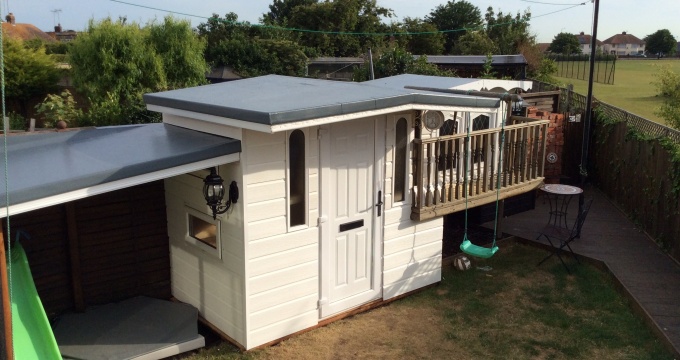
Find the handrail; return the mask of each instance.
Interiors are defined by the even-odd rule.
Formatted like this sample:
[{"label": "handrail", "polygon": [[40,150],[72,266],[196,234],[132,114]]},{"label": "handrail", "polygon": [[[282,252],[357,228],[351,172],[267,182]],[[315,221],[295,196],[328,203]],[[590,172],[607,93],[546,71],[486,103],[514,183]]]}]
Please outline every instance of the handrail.
[{"label": "handrail", "polygon": [[[515,119],[519,119],[524,120],[526,119],[527,123],[523,123],[510,125],[505,125],[505,131],[509,131],[511,130],[532,127],[537,125],[535,124],[549,124],[549,120],[536,119],[530,118],[525,118],[516,116],[512,116],[511,120]],[[442,141],[456,139],[461,139],[467,136],[464,132],[460,134],[448,135],[439,137],[435,137],[426,139],[413,139],[414,143],[419,144],[433,143],[438,141]],[[489,128],[491,129],[486,129],[474,131],[471,132],[471,135],[480,135],[500,133],[501,128]]]}]

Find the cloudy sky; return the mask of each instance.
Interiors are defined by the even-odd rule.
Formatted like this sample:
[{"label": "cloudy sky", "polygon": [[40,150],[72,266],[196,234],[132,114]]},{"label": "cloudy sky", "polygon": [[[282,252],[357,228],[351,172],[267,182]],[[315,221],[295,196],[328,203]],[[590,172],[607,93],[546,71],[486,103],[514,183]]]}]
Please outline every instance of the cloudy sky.
[{"label": "cloudy sky", "polygon": [[[262,14],[267,12],[272,0],[69,0],[0,0],[3,18],[9,12],[14,13],[17,22],[34,24],[44,31],[51,31],[58,21],[64,29],[85,30],[89,19],[125,16],[130,20],[144,23],[155,18],[160,19],[169,14],[190,20],[193,27],[203,22],[213,13],[224,14],[234,12],[239,15],[239,20],[257,23]],[[601,0],[598,33],[598,38],[602,40],[624,31],[641,38],[660,29],[668,29],[680,42],[680,0]],[[588,0],[584,3],[574,0],[470,0],[483,14],[489,5],[497,11],[514,13],[528,9],[532,12],[531,30],[539,42],[550,42],[558,32],[591,34],[594,5]],[[446,3],[442,0],[378,0],[379,5],[393,9],[398,20],[404,17],[424,17],[440,4]]]}]

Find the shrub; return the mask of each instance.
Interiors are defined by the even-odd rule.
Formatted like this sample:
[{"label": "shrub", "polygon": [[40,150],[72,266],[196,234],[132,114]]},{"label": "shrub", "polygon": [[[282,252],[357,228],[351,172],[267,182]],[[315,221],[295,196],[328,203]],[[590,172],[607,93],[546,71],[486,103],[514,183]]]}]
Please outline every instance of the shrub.
[{"label": "shrub", "polygon": [[65,90],[60,94],[48,94],[41,104],[36,105],[36,113],[45,117],[44,127],[52,127],[59,121],[63,121],[69,124],[76,122],[82,115],[82,111],[76,107],[77,104],[69,90]]},{"label": "shrub", "polygon": [[665,120],[668,125],[677,129],[680,129],[680,74],[673,71],[667,65],[659,68],[659,72],[654,75],[655,79],[652,83],[657,87],[660,96],[664,97],[661,107],[657,109],[656,114]]}]

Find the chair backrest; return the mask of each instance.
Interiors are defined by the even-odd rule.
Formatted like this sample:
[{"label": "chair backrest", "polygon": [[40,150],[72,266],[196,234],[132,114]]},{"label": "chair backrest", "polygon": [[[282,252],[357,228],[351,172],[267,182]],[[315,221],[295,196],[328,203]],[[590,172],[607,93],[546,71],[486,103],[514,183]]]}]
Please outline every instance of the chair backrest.
[{"label": "chair backrest", "polygon": [[581,230],[588,214],[591,206],[594,199],[590,199],[579,209],[579,213],[576,219],[571,232],[571,238],[579,237],[581,233]]}]

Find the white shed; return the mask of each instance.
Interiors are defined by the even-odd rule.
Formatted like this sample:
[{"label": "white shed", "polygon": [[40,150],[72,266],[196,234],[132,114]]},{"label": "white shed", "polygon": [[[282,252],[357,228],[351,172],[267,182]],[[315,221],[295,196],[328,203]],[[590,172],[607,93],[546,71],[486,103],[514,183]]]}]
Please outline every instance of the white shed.
[{"label": "white shed", "polygon": [[[442,217],[417,222],[410,219],[414,179],[411,144],[418,131],[425,138],[431,133],[419,120],[429,111],[434,122],[450,119],[466,121],[483,114],[494,127],[504,112],[500,100],[411,90],[392,83],[349,83],[278,76],[268,76],[145,95],[148,109],[162,113],[164,123],[242,141],[239,161],[218,166],[219,173],[226,182],[236,181],[241,195],[230,211],[213,219],[201,192],[206,171],[175,176],[165,180],[172,273],[172,296],[198,308],[202,317],[245,349],[251,349],[306,329],[367,304],[376,304],[440,281],[443,223]],[[412,80],[428,84],[428,77],[406,77]]]}]

